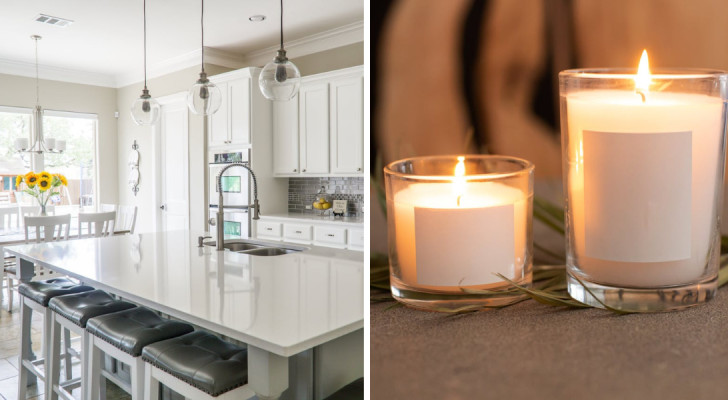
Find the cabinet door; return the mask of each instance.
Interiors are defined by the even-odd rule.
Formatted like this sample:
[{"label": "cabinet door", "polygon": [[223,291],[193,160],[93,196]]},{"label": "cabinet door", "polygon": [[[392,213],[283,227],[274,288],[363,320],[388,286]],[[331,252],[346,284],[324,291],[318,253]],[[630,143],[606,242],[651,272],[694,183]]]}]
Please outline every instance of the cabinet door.
[{"label": "cabinet door", "polygon": [[250,78],[245,78],[232,81],[228,83],[229,114],[230,132],[228,139],[232,144],[244,145],[250,144],[251,132],[251,82]]},{"label": "cabinet door", "polygon": [[298,95],[289,101],[273,102],[273,140],[274,174],[295,174],[299,173],[299,136]]},{"label": "cabinet door", "polygon": [[228,110],[229,105],[228,96],[228,83],[216,83],[221,92],[221,105],[218,111],[209,118],[209,146],[222,146],[228,144],[229,139],[228,136],[229,117]]},{"label": "cabinet door", "polygon": [[302,85],[299,94],[299,108],[300,156],[301,172],[308,174],[320,174],[329,173],[329,95],[327,83],[316,83],[308,85]]},{"label": "cabinet door", "polygon": [[364,135],[363,106],[363,76],[345,78],[332,81],[330,85],[331,113],[331,173],[359,174],[363,173],[363,151]]}]

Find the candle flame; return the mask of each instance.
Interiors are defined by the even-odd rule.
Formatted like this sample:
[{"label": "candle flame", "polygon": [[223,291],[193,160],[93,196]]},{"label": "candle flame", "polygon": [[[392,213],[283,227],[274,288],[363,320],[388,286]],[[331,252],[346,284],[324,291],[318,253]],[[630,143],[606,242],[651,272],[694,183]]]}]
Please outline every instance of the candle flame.
[{"label": "candle flame", "polygon": [[639,93],[644,97],[645,93],[649,91],[649,87],[651,83],[651,73],[650,75],[648,56],[646,49],[642,53],[640,60],[637,74],[634,79],[635,81],[635,90]]},{"label": "candle flame", "polygon": [[453,190],[455,195],[457,199],[457,205],[460,206],[462,196],[464,195],[465,189],[465,173],[464,156],[458,156],[457,158],[458,162],[455,167],[454,174],[455,178],[453,180]]}]

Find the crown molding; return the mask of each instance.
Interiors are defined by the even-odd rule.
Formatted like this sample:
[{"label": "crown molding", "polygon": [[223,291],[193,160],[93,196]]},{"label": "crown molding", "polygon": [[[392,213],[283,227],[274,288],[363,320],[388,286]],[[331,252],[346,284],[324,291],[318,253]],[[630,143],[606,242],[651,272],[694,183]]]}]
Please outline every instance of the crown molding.
[{"label": "crown molding", "polygon": [[[298,39],[286,42],[285,47],[289,57],[294,58],[316,53],[359,42],[364,41],[364,24],[362,20],[354,23]],[[114,75],[89,72],[39,65],[39,74],[41,79],[61,81],[73,83],[115,88],[124,87],[143,81],[143,71],[136,71]],[[242,55],[205,47],[205,54],[206,64],[213,64],[233,69],[237,69],[249,66],[262,66],[274,57],[279,46],[275,45]],[[149,66],[147,73],[148,79],[159,77],[188,68],[199,65],[201,57],[201,48]],[[0,73],[19,76],[35,77],[35,64],[4,59],[0,59]]]},{"label": "crown molding", "polygon": [[[201,55],[201,49],[196,50],[168,59],[150,66],[147,72],[148,79],[159,77],[188,68],[200,65]],[[235,54],[211,48],[205,47],[205,64],[212,64],[234,69],[239,69],[246,65],[243,57]],[[118,74],[116,77],[115,87],[119,88],[137,83],[143,81],[143,74],[137,71],[123,74]]]},{"label": "crown molding", "polygon": [[[359,21],[341,27],[322,32],[302,38],[290,41],[286,41],[284,44],[288,58],[294,58],[316,53],[364,41],[364,21]],[[272,60],[279,48],[279,44],[251,52],[245,55],[246,64],[252,66],[261,66]]]},{"label": "crown molding", "polygon": [[[59,81],[96,86],[109,87],[116,87],[116,80],[113,75],[82,71],[57,67],[38,65],[38,74],[41,80],[46,80]],[[26,62],[4,59],[0,59],[0,73],[4,74],[34,78],[36,77],[35,68],[35,64]]]}]

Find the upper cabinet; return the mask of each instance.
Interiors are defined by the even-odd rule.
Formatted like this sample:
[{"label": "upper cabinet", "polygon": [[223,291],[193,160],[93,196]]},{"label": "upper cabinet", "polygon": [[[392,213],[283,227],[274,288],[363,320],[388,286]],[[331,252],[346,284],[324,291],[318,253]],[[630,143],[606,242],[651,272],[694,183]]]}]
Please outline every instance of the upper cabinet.
[{"label": "upper cabinet", "polygon": [[246,146],[251,144],[252,112],[252,90],[255,71],[248,69],[241,70],[215,76],[210,79],[221,90],[221,105],[219,110],[209,118],[209,147],[220,147],[229,145]]},{"label": "upper cabinet", "polygon": [[299,94],[290,101],[276,103],[273,108],[273,156],[275,176],[324,176],[333,175],[350,176],[363,175],[364,148],[363,75],[362,66],[302,78]]}]

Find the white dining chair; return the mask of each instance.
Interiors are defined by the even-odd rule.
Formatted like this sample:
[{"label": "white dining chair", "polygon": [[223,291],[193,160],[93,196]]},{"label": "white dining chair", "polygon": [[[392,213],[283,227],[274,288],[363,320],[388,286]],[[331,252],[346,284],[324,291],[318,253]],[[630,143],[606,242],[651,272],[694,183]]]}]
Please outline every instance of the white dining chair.
[{"label": "white dining chair", "polygon": [[17,206],[0,206],[0,231],[7,230],[17,229],[20,227],[20,223],[21,219],[19,210]]},{"label": "white dining chair", "polygon": [[133,234],[135,229],[135,225],[137,214],[137,206],[122,205],[118,205],[116,210],[117,212],[117,216],[115,228],[115,233],[120,234],[128,233]]},{"label": "white dining chair", "polygon": [[[71,218],[70,214],[55,216],[26,216],[24,219],[24,224],[25,243],[31,243],[31,239],[29,234],[30,228],[34,228],[35,232],[35,237],[32,241],[36,243],[63,240],[68,240],[70,229],[70,222]],[[16,262],[15,265],[6,266],[4,269],[7,280],[8,312],[11,312],[13,303],[14,280],[15,281],[20,279],[20,271]],[[36,264],[33,280],[41,280],[54,278],[63,276]]]},{"label": "white dining chair", "polygon": [[[101,237],[108,236],[114,233],[116,216],[117,215],[116,211],[108,211],[110,212],[87,213],[78,213],[78,238],[89,237]],[[84,228],[86,228],[87,233],[84,236]]]}]

